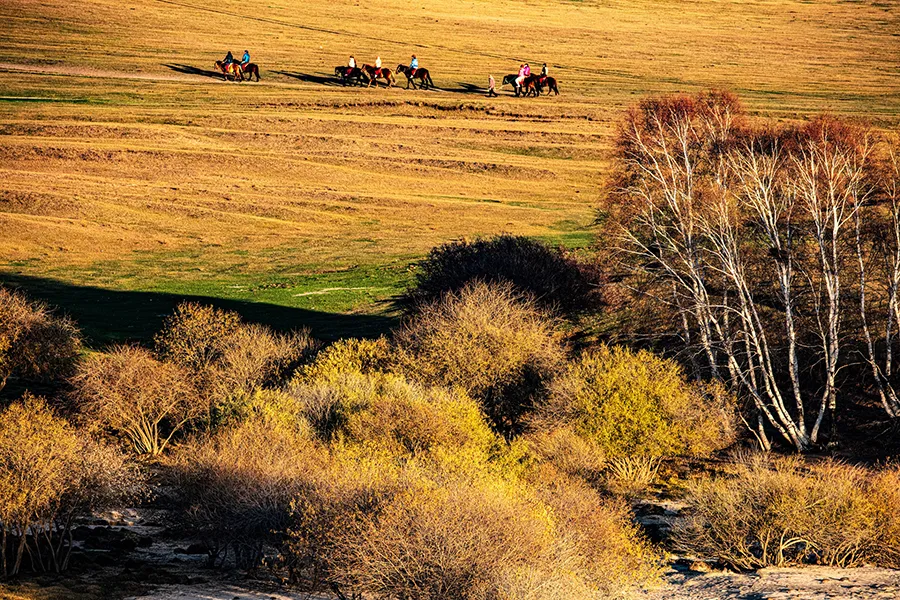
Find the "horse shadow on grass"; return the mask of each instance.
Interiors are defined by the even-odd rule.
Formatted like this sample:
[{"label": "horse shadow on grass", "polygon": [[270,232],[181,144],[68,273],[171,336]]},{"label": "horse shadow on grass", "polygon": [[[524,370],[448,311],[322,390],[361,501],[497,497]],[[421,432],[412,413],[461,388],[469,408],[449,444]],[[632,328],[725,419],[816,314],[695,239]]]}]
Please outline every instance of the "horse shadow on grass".
[{"label": "horse shadow on grass", "polygon": [[278,71],[274,71],[274,73],[302,81],[302,82],[318,84],[319,85],[344,87],[343,86],[340,79],[336,77],[332,76],[319,75],[296,72]]},{"label": "horse shadow on grass", "polygon": [[168,64],[164,63],[163,66],[177,72],[190,75],[202,76],[211,78],[222,79],[223,75],[221,72],[203,69],[188,65],[178,64]]},{"label": "horse shadow on grass", "polygon": [[315,338],[326,341],[347,337],[376,337],[389,332],[398,323],[394,317],[384,314],[351,314],[331,313],[267,303],[262,298],[256,302],[177,293],[112,290],[63,282],[55,279],[0,272],[0,285],[20,290],[31,298],[43,301],[74,320],[84,333],[90,346],[97,348],[108,344],[137,342],[148,344],[161,328],[164,320],[180,302],[191,301],[237,312],[248,322],[259,323],[280,331],[308,328]]}]

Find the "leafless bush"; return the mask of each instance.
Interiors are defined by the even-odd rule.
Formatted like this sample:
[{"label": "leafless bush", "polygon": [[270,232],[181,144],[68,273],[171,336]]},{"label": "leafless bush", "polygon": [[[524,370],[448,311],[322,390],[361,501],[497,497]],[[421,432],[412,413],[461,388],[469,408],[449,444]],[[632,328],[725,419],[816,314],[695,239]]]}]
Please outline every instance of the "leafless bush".
[{"label": "leafless bush", "polygon": [[799,458],[766,458],[752,456],[737,464],[737,472],[732,478],[721,478],[700,483],[692,497],[694,516],[676,532],[681,545],[694,552],[716,557],[735,567],[744,569],[810,563],[849,567],[866,563],[896,566],[900,550],[898,545],[897,488],[898,475],[895,469],[874,476],[864,469],[830,461],[806,466]]},{"label": "leafless bush", "polygon": [[188,423],[206,413],[207,405],[191,382],[188,371],[176,365],[157,361],[148,351],[137,347],[119,346],[104,354],[95,354],[82,362],[74,379],[76,404],[87,421],[126,437],[137,453],[158,456],[174,436]]},{"label": "leafless bush", "polygon": [[659,468],[660,462],[658,458],[636,455],[616,458],[610,461],[606,478],[606,487],[613,493],[626,496],[633,496],[646,491],[654,483]]},{"label": "leafless bush", "polygon": [[479,401],[493,424],[500,431],[508,435],[520,429],[523,416],[529,412],[550,378],[564,358],[559,335],[553,331],[551,322],[535,308],[531,302],[519,296],[508,286],[477,283],[465,286],[460,292],[446,295],[438,302],[424,307],[397,335],[401,368],[413,378],[432,385],[459,386]]},{"label": "leafless bush", "polygon": [[4,387],[11,374],[27,380],[45,381],[63,379],[69,375],[81,350],[81,334],[69,319],[54,315],[44,304],[30,301],[19,293],[0,287],[0,390]]},{"label": "leafless bush", "polygon": [[75,518],[125,501],[139,493],[142,478],[120,452],[87,437],[53,414],[42,399],[27,396],[0,412],[0,578],[20,573],[26,554],[33,571],[62,571],[67,568],[73,546],[71,528]]}]

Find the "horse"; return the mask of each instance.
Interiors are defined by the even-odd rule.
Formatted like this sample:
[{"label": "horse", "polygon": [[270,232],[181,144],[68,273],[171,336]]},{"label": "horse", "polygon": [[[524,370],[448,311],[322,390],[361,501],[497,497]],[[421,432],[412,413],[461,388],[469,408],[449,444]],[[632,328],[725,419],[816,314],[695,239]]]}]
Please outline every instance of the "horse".
[{"label": "horse", "polygon": [[222,72],[224,81],[227,81],[230,74],[234,81],[243,81],[243,70],[241,67],[240,63],[236,63],[232,62],[227,64],[222,61],[215,61],[215,67]]},{"label": "horse", "polygon": [[537,82],[538,92],[539,96],[543,91],[543,87],[547,85],[548,91],[548,96],[551,92],[559,96],[559,92],[556,79],[550,76],[541,76]]},{"label": "horse", "polygon": [[257,83],[260,79],[259,74],[259,70],[258,66],[254,63],[250,62],[245,65],[241,65],[243,72],[248,74],[247,77],[248,80],[252,80],[255,75]]},{"label": "horse", "polygon": [[[502,85],[510,84],[509,85],[513,86],[515,94],[518,97],[521,93],[525,93],[525,83],[528,82],[528,78],[525,79],[522,87],[519,87],[516,82],[518,78],[518,74],[508,74],[503,77],[501,86]],[[534,91],[533,85],[529,91]]]},{"label": "horse", "polygon": [[341,84],[345,86],[354,83],[358,84],[369,83],[368,77],[363,73],[361,69],[354,67],[352,68],[343,65],[335,67],[334,72],[335,76],[340,78]]},{"label": "horse", "polygon": [[408,90],[411,83],[415,90],[417,86],[415,79],[420,79],[419,88],[426,89],[429,87],[433,88],[435,87],[428,70],[424,68],[418,68],[415,70],[415,74],[411,74],[412,70],[407,65],[399,64],[396,70],[399,73],[403,73],[407,78],[407,88]]},{"label": "horse", "polygon": [[388,67],[381,67],[380,69],[368,64],[364,64],[362,67],[362,71],[367,75],[370,81],[367,87],[371,87],[373,83],[377,88],[377,78],[381,78],[386,81],[388,87],[392,87],[396,82],[392,72]]},{"label": "horse", "polygon": [[538,83],[541,79],[541,76],[537,75],[530,75],[524,78],[522,85],[517,91],[521,91],[525,96],[532,95],[536,98],[540,93],[540,89]]}]

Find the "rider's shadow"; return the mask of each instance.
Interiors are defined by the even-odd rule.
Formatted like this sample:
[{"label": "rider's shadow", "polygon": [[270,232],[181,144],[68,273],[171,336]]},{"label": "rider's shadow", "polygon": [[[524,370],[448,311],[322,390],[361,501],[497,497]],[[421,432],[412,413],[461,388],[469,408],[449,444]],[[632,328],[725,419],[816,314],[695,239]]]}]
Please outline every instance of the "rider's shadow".
[{"label": "rider's shadow", "polygon": [[188,65],[178,64],[163,64],[161,65],[175,71],[185,74],[202,76],[220,79],[224,76],[221,72],[202,69]]},{"label": "rider's shadow", "polygon": [[330,86],[340,86],[341,82],[339,78],[335,77],[309,74],[297,72],[273,71],[275,73],[296,79],[304,82]]}]

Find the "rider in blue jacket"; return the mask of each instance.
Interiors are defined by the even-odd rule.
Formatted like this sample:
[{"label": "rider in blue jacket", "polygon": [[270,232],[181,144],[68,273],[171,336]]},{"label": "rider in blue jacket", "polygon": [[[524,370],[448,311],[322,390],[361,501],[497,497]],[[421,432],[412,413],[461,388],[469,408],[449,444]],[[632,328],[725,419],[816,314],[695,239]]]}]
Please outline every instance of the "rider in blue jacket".
[{"label": "rider in blue jacket", "polygon": [[413,54],[411,58],[411,61],[409,67],[411,72],[410,76],[414,76],[416,71],[417,70],[419,65],[418,60],[415,54]]},{"label": "rider in blue jacket", "polygon": [[242,66],[246,66],[250,61],[251,60],[250,55],[248,50],[245,50],[241,61]]}]

